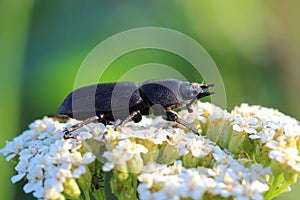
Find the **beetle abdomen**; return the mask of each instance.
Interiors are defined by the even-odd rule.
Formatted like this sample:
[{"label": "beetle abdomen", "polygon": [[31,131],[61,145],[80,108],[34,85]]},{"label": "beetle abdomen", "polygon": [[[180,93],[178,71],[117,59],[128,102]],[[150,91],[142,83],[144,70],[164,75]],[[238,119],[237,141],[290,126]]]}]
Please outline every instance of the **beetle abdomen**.
[{"label": "beetle abdomen", "polygon": [[67,115],[76,119],[85,119],[85,118],[101,114],[106,114],[106,117],[112,116],[115,112],[118,116],[114,118],[120,119],[125,117],[129,115],[129,110],[133,107],[139,104],[143,101],[140,95],[139,91],[139,87],[137,83],[131,82],[120,82],[118,83],[108,83],[92,85],[80,88],[75,90],[68,95],[62,104],[57,111],[60,114]]}]

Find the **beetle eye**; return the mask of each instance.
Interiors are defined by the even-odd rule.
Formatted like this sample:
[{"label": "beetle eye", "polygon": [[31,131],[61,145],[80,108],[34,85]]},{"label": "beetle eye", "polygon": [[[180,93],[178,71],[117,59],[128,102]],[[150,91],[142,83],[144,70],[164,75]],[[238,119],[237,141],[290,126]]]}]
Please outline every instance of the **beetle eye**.
[{"label": "beetle eye", "polygon": [[192,86],[192,91],[191,89],[192,93],[192,96],[194,96],[198,95],[199,91],[195,86]]}]

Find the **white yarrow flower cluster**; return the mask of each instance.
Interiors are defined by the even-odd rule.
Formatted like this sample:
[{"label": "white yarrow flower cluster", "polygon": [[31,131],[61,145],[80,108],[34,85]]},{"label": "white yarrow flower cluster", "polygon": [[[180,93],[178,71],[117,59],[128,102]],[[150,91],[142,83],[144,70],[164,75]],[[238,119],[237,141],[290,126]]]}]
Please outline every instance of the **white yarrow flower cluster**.
[{"label": "white yarrow flower cluster", "polygon": [[214,144],[202,136],[194,136],[193,138],[189,137],[183,138],[183,140],[179,142],[179,143],[176,147],[179,151],[179,155],[185,155],[189,153],[190,153],[195,157],[197,158],[206,156],[207,155],[210,153],[214,146]]},{"label": "white yarrow flower cluster", "polygon": [[247,119],[248,121],[252,121],[252,123],[246,123],[249,127],[253,127],[250,132],[245,129],[243,130],[251,135],[248,137],[254,140],[258,138],[261,142],[263,147],[269,148],[268,155],[270,159],[278,162],[283,165],[288,166],[290,171],[300,172],[300,156],[299,152],[300,132],[300,127],[299,122],[295,119],[282,113],[275,109],[266,108],[259,106],[250,106],[246,104],[242,104],[240,107],[236,107],[232,112],[233,120],[232,124],[233,124],[242,119]]},{"label": "white yarrow flower cluster", "polygon": [[212,168],[205,168],[201,167],[195,168],[184,168],[181,161],[176,161],[174,165],[151,172],[145,172],[138,176],[141,182],[138,187],[138,191],[142,199],[173,199],[190,198],[195,200],[205,198],[211,199],[220,196],[224,198],[235,197],[238,199],[263,199],[262,193],[268,190],[269,188],[263,177],[268,171],[268,169],[264,171],[261,165],[256,165],[252,164],[250,168],[245,167],[243,162],[234,159],[229,155],[223,152],[219,147],[215,147],[213,151],[214,158],[216,162]]},{"label": "white yarrow flower cluster", "polygon": [[59,198],[64,189],[64,184],[67,179],[78,178],[86,172],[85,165],[94,161],[95,157],[89,152],[82,155],[80,152],[76,151],[81,147],[81,143],[74,140],[63,140],[61,131],[65,124],[61,124],[50,118],[45,117],[41,120],[37,120],[33,123],[29,125],[29,130],[25,131],[20,135],[16,137],[13,141],[7,143],[6,147],[2,149],[0,153],[7,157],[7,160],[18,159],[18,163],[15,168],[18,174],[12,177],[11,180],[14,183],[19,181],[26,176],[27,182],[24,186],[24,191],[27,193],[33,192],[33,196],[37,198],[48,199],[54,199]]},{"label": "white yarrow flower cluster", "polygon": [[[141,160],[141,153],[147,153],[148,150],[142,145],[131,142],[131,140],[127,139],[119,141],[117,146],[110,151],[106,151],[103,153],[103,157],[107,159],[107,161],[103,166],[103,171],[109,171],[116,167],[116,166],[121,165],[130,160],[134,158],[137,159]],[[139,172],[139,170],[135,171],[129,171],[133,173],[135,173]]]},{"label": "white yarrow flower cluster", "polygon": [[229,112],[209,103],[196,102],[192,107],[194,112],[190,113],[186,110],[179,111],[179,116],[197,129],[200,135],[195,134],[190,130],[174,122],[166,121],[160,116],[154,117],[144,117],[140,123],[127,122],[119,131],[115,131],[113,125],[104,126],[100,123],[91,123],[72,132],[74,139],[63,139],[63,128],[79,122],[71,119],[64,124],[47,117],[32,123],[29,128],[6,145],[0,152],[9,161],[15,161],[17,174],[10,179],[14,183],[24,178],[27,182],[23,188],[26,193],[32,192],[34,197],[41,199],[72,199],[84,198],[92,194],[94,199],[108,199],[106,187],[110,187],[110,191],[118,198],[128,197],[130,199],[210,199],[216,198],[225,199],[270,199],[288,190],[290,184],[296,183],[300,169],[300,126],[298,121],[274,109],[243,104]]},{"label": "white yarrow flower cluster", "polygon": [[[251,134],[250,138],[255,139],[259,138],[263,143],[267,143],[269,141],[276,139],[275,137],[281,135],[276,135],[276,132],[284,132],[284,137],[296,136],[300,136],[300,127],[299,122],[295,119],[282,113],[275,109],[267,108],[259,106],[250,106],[247,104],[243,104],[239,107],[235,107],[231,114],[233,122],[231,123],[236,131],[244,131]],[[239,127],[235,126],[239,124]]]}]

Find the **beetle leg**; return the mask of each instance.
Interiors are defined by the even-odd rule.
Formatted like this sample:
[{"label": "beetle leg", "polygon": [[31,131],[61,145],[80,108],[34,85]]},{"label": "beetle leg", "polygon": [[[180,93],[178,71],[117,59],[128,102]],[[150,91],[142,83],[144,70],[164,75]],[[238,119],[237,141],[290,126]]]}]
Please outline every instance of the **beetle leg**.
[{"label": "beetle leg", "polygon": [[192,125],[181,118],[178,117],[176,120],[176,122],[186,127],[196,134],[198,134],[199,136],[198,130],[193,126]]},{"label": "beetle leg", "polygon": [[135,111],[133,111],[127,118],[122,121],[121,121],[114,126],[114,130],[117,131],[119,131],[121,128],[122,127],[128,122],[132,120],[136,123],[141,121],[142,117],[142,116],[139,110]]},{"label": "beetle leg", "polygon": [[166,115],[167,114],[166,120],[170,121],[174,121],[184,126],[189,129],[193,132],[197,134],[199,134],[196,128],[189,123],[184,120],[178,116],[175,112],[171,111],[166,111]]},{"label": "beetle leg", "polygon": [[78,129],[82,127],[99,119],[99,117],[98,116],[95,116],[88,118],[85,120],[79,123],[74,125],[69,128],[64,128],[63,131],[64,135],[63,138],[65,139],[69,139],[73,138],[73,139],[76,137],[71,134],[71,133]]},{"label": "beetle leg", "polygon": [[191,113],[193,112],[193,109],[191,109],[191,105],[198,99],[196,97],[194,98],[187,104],[186,105],[188,112]]},{"label": "beetle leg", "polygon": [[97,117],[99,115],[98,122],[104,124],[105,126],[109,123],[108,122],[105,118],[105,115],[104,114],[97,114]]}]

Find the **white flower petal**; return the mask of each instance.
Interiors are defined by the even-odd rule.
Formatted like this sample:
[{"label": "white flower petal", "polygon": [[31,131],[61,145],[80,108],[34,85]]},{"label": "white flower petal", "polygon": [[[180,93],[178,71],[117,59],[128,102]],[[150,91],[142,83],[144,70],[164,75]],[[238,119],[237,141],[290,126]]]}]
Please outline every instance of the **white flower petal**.
[{"label": "white flower petal", "polygon": [[86,168],[84,166],[80,166],[80,167],[74,169],[73,172],[73,177],[75,178],[79,178],[82,174],[86,173]]},{"label": "white flower petal", "polygon": [[82,158],[82,164],[89,164],[95,161],[96,158],[92,153],[88,152],[84,154]]},{"label": "white flower petal", "polygon": [[18,174],[11,177],[11,182],[14,183],[15,183],[21,180],[26,174],[27,173],[20,173],[22,174]]},{"label": "white flower petal", "polygon": [[114,163],[108,162],[107,162],[103,165],[102,170],[106,172],[108,171],[111,171],[114,167],[115,166]]}]

